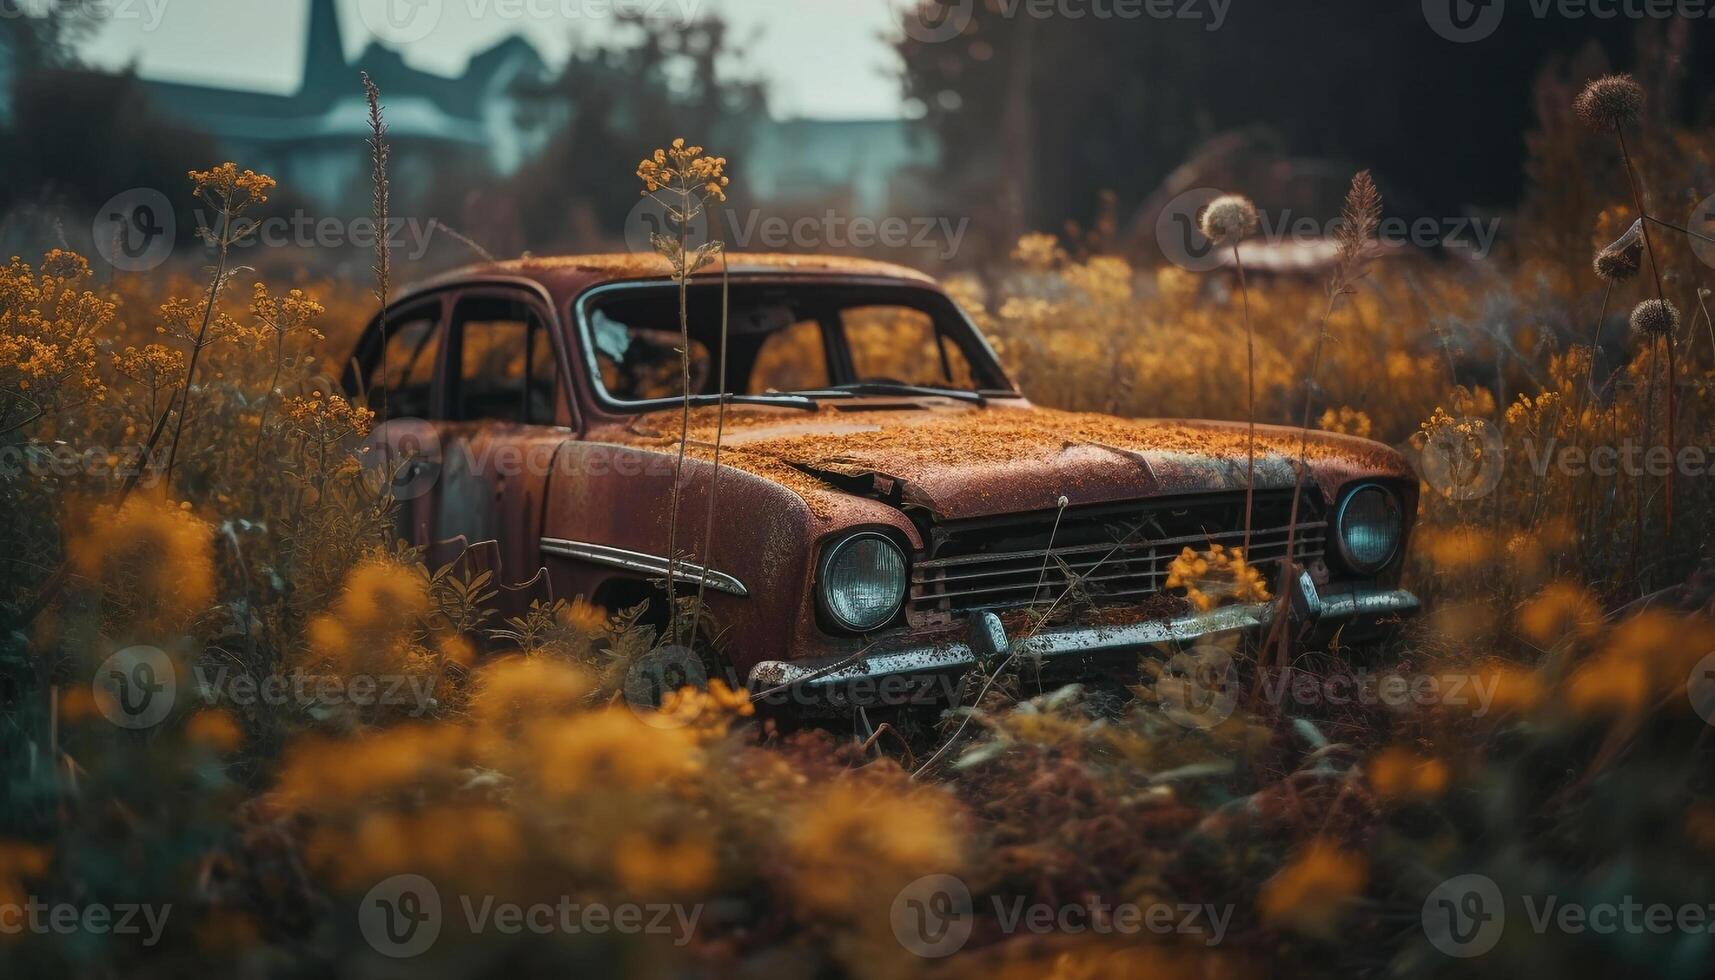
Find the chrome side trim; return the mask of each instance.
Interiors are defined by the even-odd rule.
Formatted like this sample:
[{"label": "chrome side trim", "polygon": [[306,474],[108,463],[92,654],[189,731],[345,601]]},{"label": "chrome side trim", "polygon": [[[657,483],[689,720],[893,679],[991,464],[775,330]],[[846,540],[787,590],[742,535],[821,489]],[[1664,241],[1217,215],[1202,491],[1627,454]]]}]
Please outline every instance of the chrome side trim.
[{"label": "chrome side trim", "polygon": [[[1264,629],[1272,619],[1275,603],[1227,606],[1171,619],[1148,620],[1126,625],[1095,627],[1068,626],[1046,629],[1017,645],[1016,651],[1023,656],[1051,657],[1117,651],[1168,643],[1183,643],[1236,630]],[[963,670],[976,662],[968,640],[961,638],[935,644],[918,643],[880,650],[852,663],[805,661],[765,661],[754,666],[748,679],[752,691],[802,684],[812,689],[826,689],[857,680],[944,670]],[[1419,600],[1409,591],[1362,588],[1320,594],[1318,598],[1323,621],[1357,617],[1407,616],[1418,612]]]},{"label": "chrome side trim", "polygon": [[[542,553],[651,575],[666,576],[669,565],[668,559],[660,556],[586,542],[544,537],[539,541]],[[680,561],[675,571],[676,577],[690,584],[705,584],[708,588],[747,598],[749,593],[744,584],[733,576],[695,564]]]}]

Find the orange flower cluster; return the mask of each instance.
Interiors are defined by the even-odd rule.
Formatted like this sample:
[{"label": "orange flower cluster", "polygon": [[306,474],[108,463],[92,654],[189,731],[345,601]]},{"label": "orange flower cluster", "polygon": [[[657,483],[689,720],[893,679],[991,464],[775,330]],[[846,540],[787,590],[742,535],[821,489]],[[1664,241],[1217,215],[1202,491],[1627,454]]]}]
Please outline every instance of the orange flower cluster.
[{"label": "orange flower cluster", "polygon": [[645,196],[665,189],[687,196],[698,194],[707,199],[726,201],[725,189],[730,179],[725,175],[726,157],[705,156],[703,146],[687,145],[683,138],[676,138],[668,149],[656,149],[652,155],[639,163],[636,174],[643,183]]}]

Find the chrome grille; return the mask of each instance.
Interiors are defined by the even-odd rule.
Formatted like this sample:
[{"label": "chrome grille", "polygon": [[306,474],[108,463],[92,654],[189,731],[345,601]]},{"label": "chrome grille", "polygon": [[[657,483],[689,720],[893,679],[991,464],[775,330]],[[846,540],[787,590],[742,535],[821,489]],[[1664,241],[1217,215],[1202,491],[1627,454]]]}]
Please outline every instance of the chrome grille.
[{"label": "chrome grille", "polygon": [[[930,556],[913,564],[907,618],[914,626],[944,623],[973,610],[1013,608],[1053,602],[1068,590],[1070,569],[1087,597],[1099,606],[1130,605],[1163,591],[1169,563],[1186,547],[1202,551],[1217,543],[1231,547],[1244,543],[1244,494],[1238,493],[1068,509],[1055,531],[1054,511],[937,525],[932,531]],[[1249,558],[1270,580],[1286,550],[1291,512],[1291,492],[1256,493]],[[1294,551],[1301,564],[1323,557],[1326,546],[1326,523],[1315,493],[1307,491],[1300,508]]]}]

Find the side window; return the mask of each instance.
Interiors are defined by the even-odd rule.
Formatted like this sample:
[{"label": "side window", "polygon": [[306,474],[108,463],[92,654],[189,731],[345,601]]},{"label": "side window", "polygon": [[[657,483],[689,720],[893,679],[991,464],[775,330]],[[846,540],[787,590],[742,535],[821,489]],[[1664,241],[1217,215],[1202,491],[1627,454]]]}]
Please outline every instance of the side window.
[{"label": "side window", "polygon": [[385,326],[386,340],[385,348],[370,367],[365,383],[365,394],[369,408],[381,419],[408,417],[428,417],[430,410],[434,371],[442,337],[439,328],[439,303],[410,309],[389,317]]},{"label": "side window", "polygon": [[850,351],[856,380],[886,380],[911,384],[971,389],[975,387],[970,364],[955,342],[938,334],[931,314],[914,308],[895,306],[861,306],[841,310],[841,321]]},{"label": "side window", "polygon": [[804,320],[770,333],[763,338],[758,349],[748,391],[753,392],[805,390],[824,387],[830,383],[821,326],[816,320]]},{"label": "side window", "polygon": [[472,297],[458,301],[452,319],[454,342],[457,346],[457,374],[448,392],[449,417],[458,420],[494,419],[546,425],[554,422],[557,373],[552,344],[543,320],[530,304],[498,298]]}]

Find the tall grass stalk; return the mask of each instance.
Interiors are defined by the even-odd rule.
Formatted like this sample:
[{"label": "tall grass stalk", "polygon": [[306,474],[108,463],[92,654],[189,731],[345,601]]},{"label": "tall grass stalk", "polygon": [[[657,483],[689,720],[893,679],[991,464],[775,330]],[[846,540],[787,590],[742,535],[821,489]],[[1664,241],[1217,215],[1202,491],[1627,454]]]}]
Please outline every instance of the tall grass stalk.
[{"label": "tall grass stalk", "polygon": [[[1329,324],[1339,299],[1355,291],[1355,284],[1368,272],[1368,250],[1380,220],[1382,201],[1369,172],[1365,170],[1355,175],[1349,189],[1336,239],[1337,261],[1327,289],[1326,304],[1318,326],[1318,334],[1305,384],[1305,396],[1300,422],[1301,431],[1285,553],[1282,561],[1276,611],[1268,642],[1278,648],[1279,667],[1289,662],[1287,647],[1290,641],[1286,631],[1289,589],[1296,570],[1295,551],[1300,507],[1307,464],[1309,429],[1317,391],[1317,380],[1328,339]],[[1259,688],[1264,674],[1259,670],[1257,680]]]}]

